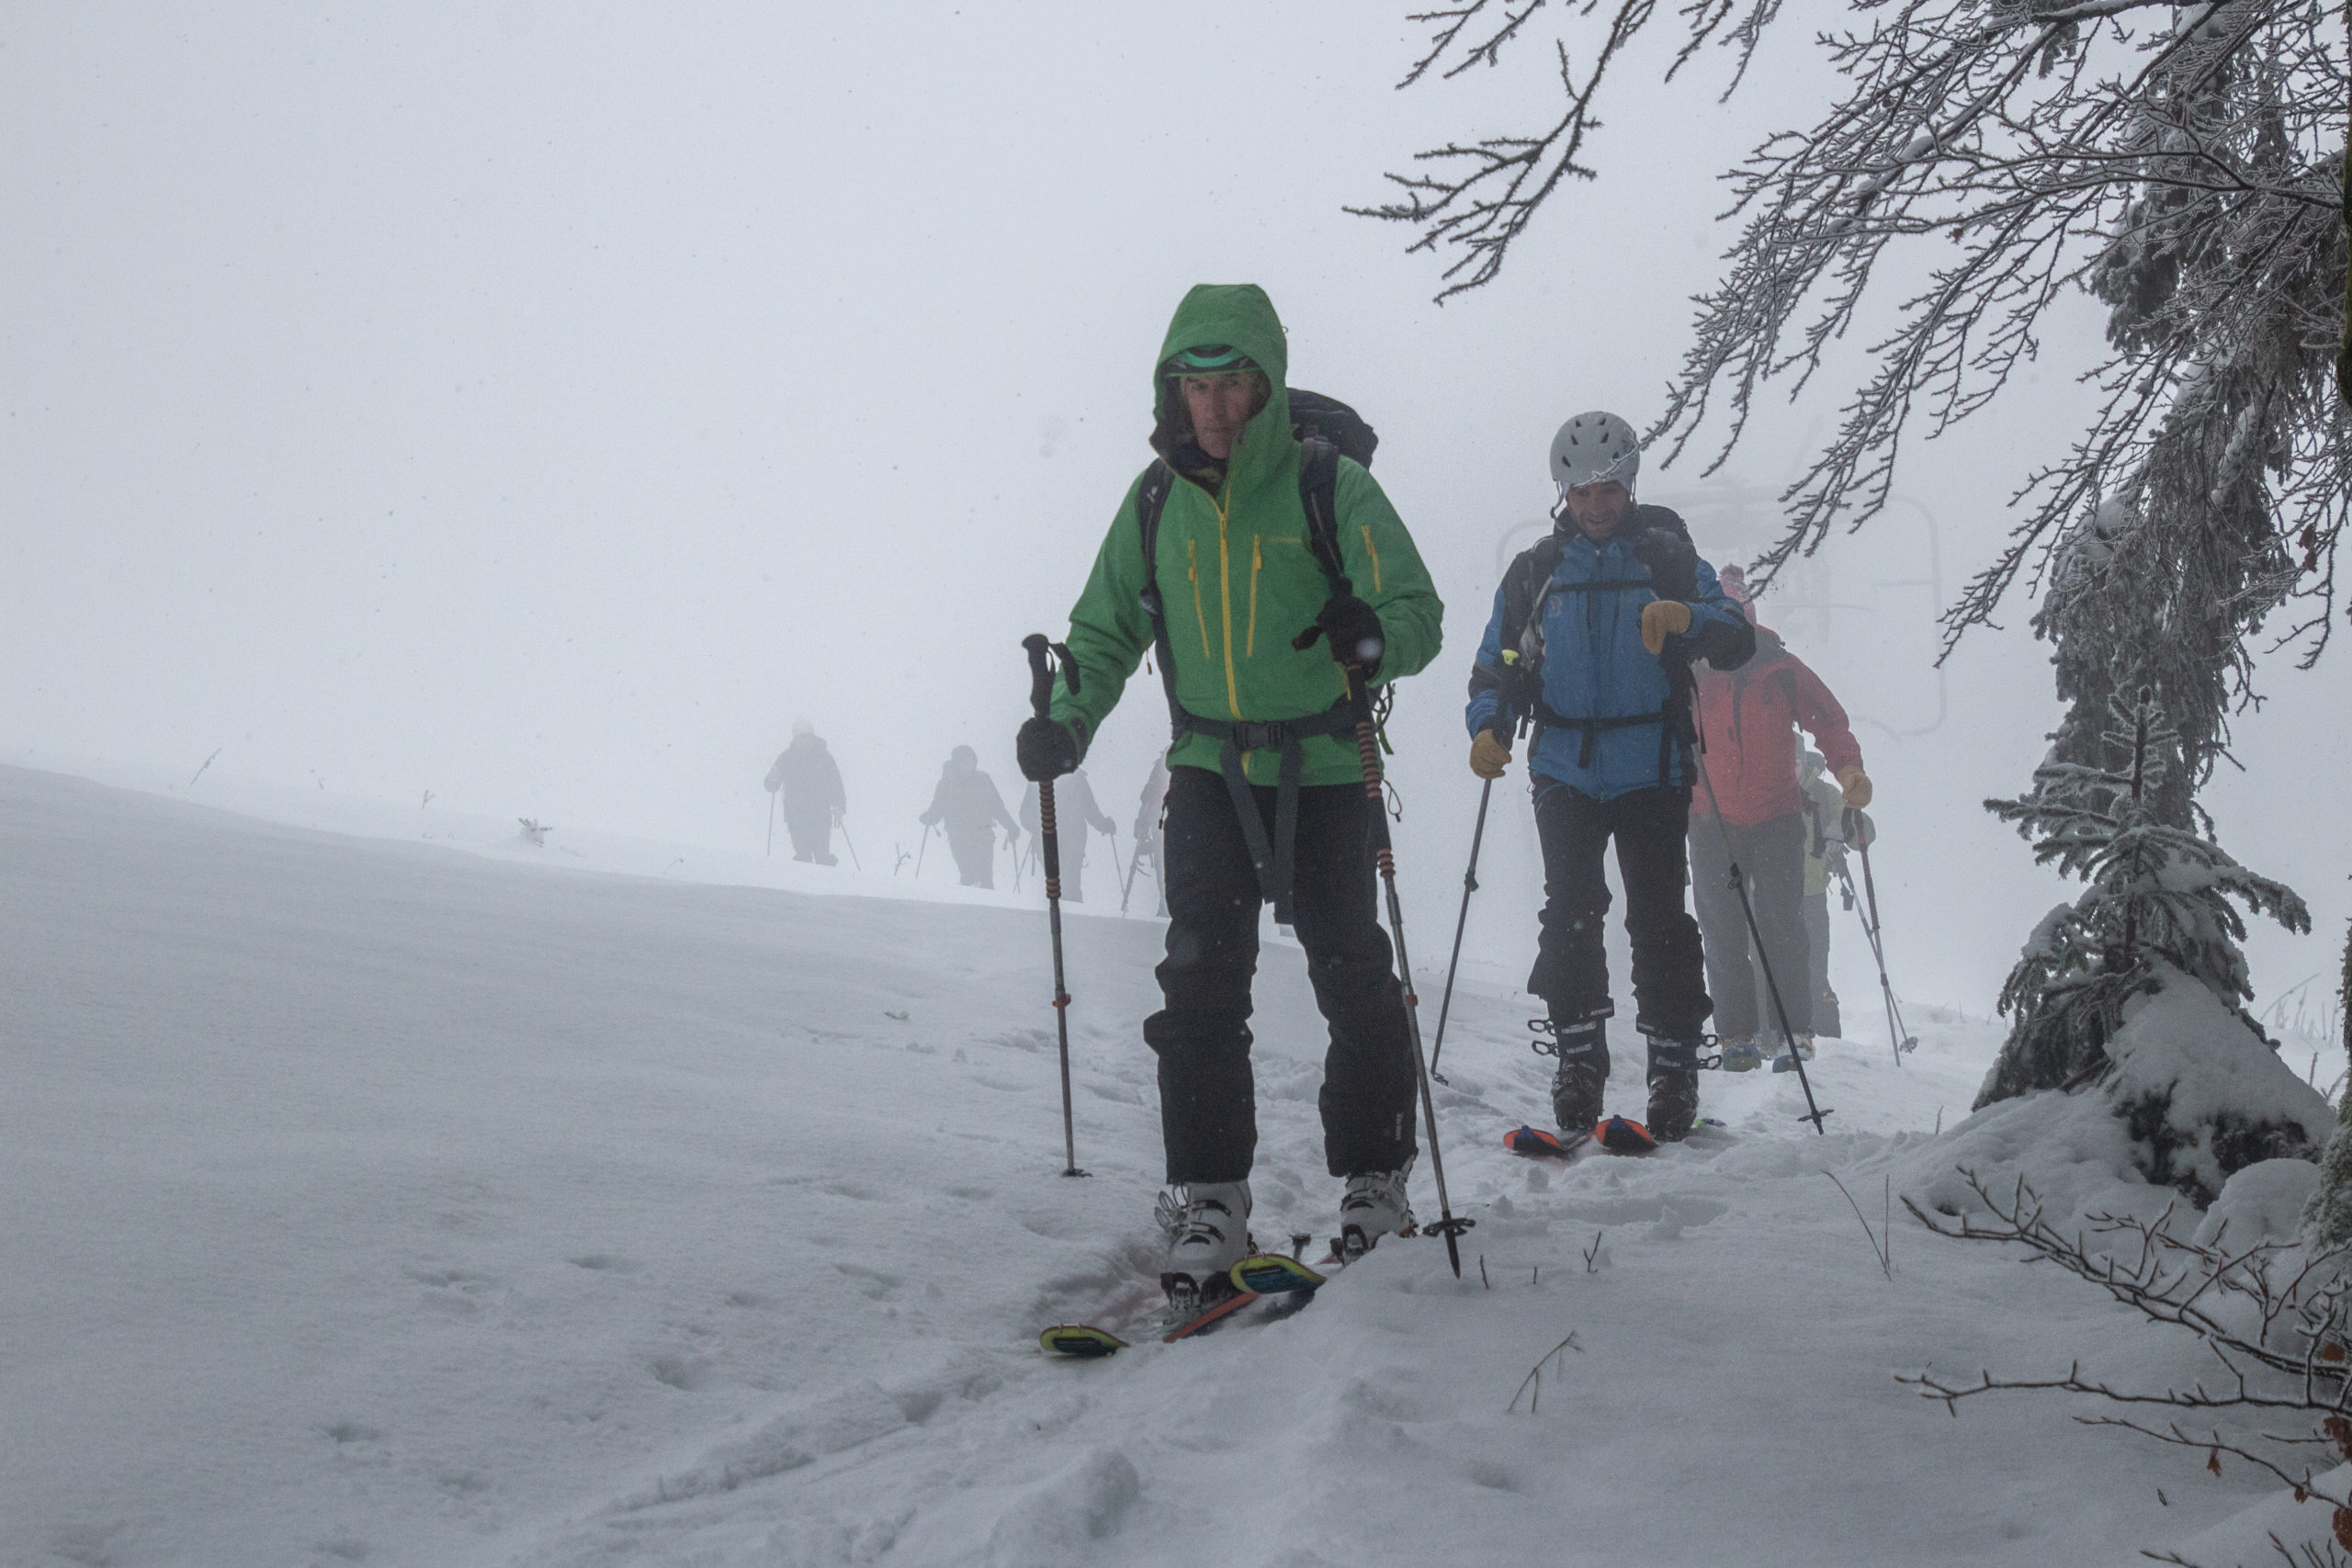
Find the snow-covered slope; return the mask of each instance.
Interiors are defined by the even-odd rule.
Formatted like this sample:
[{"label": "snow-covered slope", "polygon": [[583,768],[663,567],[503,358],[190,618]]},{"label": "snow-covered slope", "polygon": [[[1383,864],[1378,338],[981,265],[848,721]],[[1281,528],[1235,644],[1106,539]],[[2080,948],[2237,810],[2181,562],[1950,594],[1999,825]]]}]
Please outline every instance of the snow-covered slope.
[{"label": "snow-covered slope", "polygon": [[[1958,1421],[1892,1381],[1922,1366],[2194,1376],[2194,1357],[2074,1281],[1896,1224],[1888,1280],[1829,1169],[1878,1224],[1884,1187],[1935,1161],[1934,1129],[1962,1119],[1997,1036],[1985,1021],[1918,1009],[1922,1052],[1899,1068],[1882,1047],[1826,1043],[1816,1073],[1830,1134],[1806,1128],[1792,1078],[1707,1077],[1705,1111],[1726,1124],[1655,1157],[1545,1168],[1502,1153],[1500,1134],[1542,1111],[1544,1065],[1523,1048],[1524,999],[1475,982],[1457,993],[1440,1105],[1455,1205],[1478,1218],[1456,1281],[1436,1241],[1392,1241],[1294,1320],[1072,1365],[1035,1349],[1039,1325],[1130,1310],[1148,1295],[1159,1162],[1153,1066],[1136,1024],[1155,1004],[1156,922],[1069,919],[1080,1180],[1064,1179],[1042,915],[1018,910],[614,877],[263,824],[50,774],[0,770],[0,1563],[16,1564],[1274,1564],[1307,1568],[1464,1562],[1865,1564],[2126,1562],[2273,1502],[2264,1487],[2070,1424],[2055,1403],[1975,1401]],[[1322,1172],[1314,1104],[1322,1040],[1295,949],[1269,946],[1260,988],[1261,1240],[1329,1230],[1339,1185]],[[1638,1109],[1638,1065],[1622,1049],[1611,1109]],[[1521,1383],[1569,1334],[1532,1408]]]}]

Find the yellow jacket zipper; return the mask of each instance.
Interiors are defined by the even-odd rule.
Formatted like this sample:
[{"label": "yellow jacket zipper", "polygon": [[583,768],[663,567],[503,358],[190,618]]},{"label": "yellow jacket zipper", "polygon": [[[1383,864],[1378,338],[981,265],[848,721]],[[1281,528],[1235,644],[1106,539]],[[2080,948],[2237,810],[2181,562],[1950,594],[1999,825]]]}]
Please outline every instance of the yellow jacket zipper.
[{"label": "yellow jacket zipper", "polygon": [[1228,538],[1230,477],[1229,473],[1216,502],[1219,528],[1218,542],[1221,623],[1225,669],[1231,716],[1235,720],[1242,719],[1238,705],[1237,674],[1231,649],[1231,602]]},{"label": "yellow jacket zipper", "polygon": [[1257,606],[1259,576],[1262,564],[1261,536],[1253,534],[1248,630],[1245,645],[1245,659],[1254,659],[1254,634]]},{"label": "yellow jacket zipper", "polygon": [[1199,566],[1197,556],[1197,537],[1187,539],[1188,574],[1193,592],[1197,623],[1199,627],[1204,660],[1216,657],[1206,629],[1201,593]]}]

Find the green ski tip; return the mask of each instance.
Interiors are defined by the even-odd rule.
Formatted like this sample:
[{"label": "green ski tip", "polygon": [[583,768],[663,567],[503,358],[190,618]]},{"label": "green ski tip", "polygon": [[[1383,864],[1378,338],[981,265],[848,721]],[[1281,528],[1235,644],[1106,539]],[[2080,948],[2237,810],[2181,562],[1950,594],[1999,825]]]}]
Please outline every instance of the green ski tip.
[{"label": "green ski tip", "polygon": [[1295,1258],[1277,1254],[1264,1254],[1243,1258],[1233,1266],[1228,1274],[1238,1290],[1260,1295],[1310,1292],[1327,1282],[1327,1277]]},{"label": "green ski tip", "polygon": [[1048,1352],[1066,1357],[1086,1359],[1108,1357],[1129,1343],[1106,1331],[1088,1325],[1056,1325],[1044,1329],[1039,1337],[1040,1346]]}]

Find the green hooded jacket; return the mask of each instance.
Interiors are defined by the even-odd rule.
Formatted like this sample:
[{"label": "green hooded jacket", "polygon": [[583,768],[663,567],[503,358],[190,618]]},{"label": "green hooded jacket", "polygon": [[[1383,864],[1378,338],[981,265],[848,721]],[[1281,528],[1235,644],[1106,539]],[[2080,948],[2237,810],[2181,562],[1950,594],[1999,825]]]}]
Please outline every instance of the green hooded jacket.
[{"label": "green hooded jacket", "polygon": [[[1330,597],[1330,585],[1312,553],[1298,485],[1303,448],[1291,431],[1284,332],[1266,294],[1255,285],[1201,285],[1190,290],[1174,315],[1153,370],[1155,444],[1167,457],[1182,416],[1170,406],[1182,395],[1159,367],[1188,346],[1227,344],[1252,358],[1272,383],[1270,400],[1241,431],[1217,492],[1187,477],[1171,487],[1157,535],[1157,577],[1171,646],[1179,699],[1188,712],[1214,720],[1281,721],[1320,714],[1346,694],[1345,675],[1320,641],[1302,651],[1292,645]],[[1383,623],[1385,647],[1377,683],[1425,669],[1441,647],[1442,606],[1409,536],[1378,484],[1364,468],[1343,457],[1339,463],[1335,509],[1343,570]],[[1153,626],[1139,599],[1145,584],[1136,503],[1141,473],[1120,505],[1071,616],[1069,644],[1081,672],[1081,690],[1074,695],[1057,682],[1051,714],[1073,728],[1082,753],[1153,642]],[[1362,782],[1362,765],[1352,735],[1305,739],[1302,783],[1312,786]],[[1216,770],[1219,745],[1206,736],[1187,735],[1173,748],[1170,763]],[[1253,784],[1275,784],[1280,753],[1262,750],[1244,754],[1244,768]]]}]

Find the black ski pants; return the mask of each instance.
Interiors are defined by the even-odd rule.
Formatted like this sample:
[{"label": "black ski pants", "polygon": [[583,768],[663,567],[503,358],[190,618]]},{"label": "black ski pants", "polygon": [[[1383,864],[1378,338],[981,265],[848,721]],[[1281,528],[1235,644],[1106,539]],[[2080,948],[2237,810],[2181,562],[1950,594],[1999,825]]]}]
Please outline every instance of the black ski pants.
[{"label": "black ski pants", "polygon": [[1526,988],[1544,999],[1554,1021],[1570,1022],[1613,1015],[1602,928],[1611,899],[1604,873],[1603,853],[1613,838],[1626,901],[1638,1031],[1659,1040],[1697,1039],[1711,1009],[1703,974],[1699,928],[1684,907],[1685,846],[1690,795],[1688,787],[1640,789],[1600,801],[1560,781],[1538,774],[1534,785],[1534,812],[1544,862],[1545,891],[1537,957]]},{"label": "black ski pants", "polygon": [[1690,834],[1692,883],[1699,923],[1703,933],[1707,980],[1717,1000],[1716,1027],[1719,1036],[1758,1038],[1761,1021],[1778,1036],[1778,1021],[1759,1015],[1758,999],[1763,978],[1752,960],[1750,935],[1737,893],[1731,887],[1725,838],[1745,878],[1763,951],[1794,1034],[1814,1033],[1811,949],[1803,906],[1803,865],[1806,834],[1802,814],[1792,813],[1753,825],[1727,824],[1719,831],[1717,818],[1704,817],[1694,823]]},{"label": "black ski pants", "polygon": [[[1220,774],[1190,765],[1172,769],[1163,852],[1170,921],[1164,960],[1156,971],[1166,1005],[1144,1022],[1145,1040],[1157,1055],[1169,1184],[1240,1181],[1252,1169],[1256,1135],[1250,1046],[1251,985],[1258,957],[1261,892],[1234,803]],[[1295,928],[1329,1035],[1319,1101],[1329,1173],[1340,1177],[1401,1168],[1415,1153],[1416,1069],[1388,938],[1377,922],[1367,797],[1360,784],[1299,788],[1295,864]],[[1276,790],[1259,786],[1251,793],[1270,840],[1274,827]]]}]

